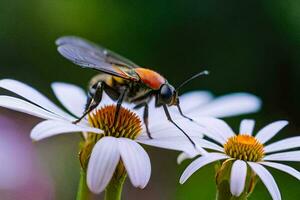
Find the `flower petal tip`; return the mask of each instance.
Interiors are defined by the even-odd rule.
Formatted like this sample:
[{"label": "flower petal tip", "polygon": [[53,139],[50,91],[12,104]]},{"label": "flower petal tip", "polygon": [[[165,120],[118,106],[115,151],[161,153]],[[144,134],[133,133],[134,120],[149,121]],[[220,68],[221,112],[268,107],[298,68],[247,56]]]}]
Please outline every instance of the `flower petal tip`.
[{"label": "flower petal tip", "polygon": [[187,181],[181,177],[179,181],[180,184],[183,184]]}]

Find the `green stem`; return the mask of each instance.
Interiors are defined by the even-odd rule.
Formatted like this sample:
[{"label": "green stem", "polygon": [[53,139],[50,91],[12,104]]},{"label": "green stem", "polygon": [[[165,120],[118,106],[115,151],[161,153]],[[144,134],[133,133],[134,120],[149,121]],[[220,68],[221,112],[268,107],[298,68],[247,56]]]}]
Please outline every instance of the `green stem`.
[{"label": "green stem", "polygon": [[126,173],[125,173],[120,177],[116,177],[116,175],[114,175],[109,184],[106,188],[105,191],[105,200],[121,200],[122,191],[124,182],[125,182],[126,177]]},{"label": "green stem", "polygon": [[80,174],[80,179],[78,187],[77,195],[76,200],[88,200],[89,198],[89,190],[86,183],[86,173],[82,170],[84,169],[81,169]]},{"label": "green stem", "polygon": [[229,187],[229,185],[227,181],[222,181],[218,186],[217,184],[217,189],[216,200],[230,200],[231,198],[231,193]]}]

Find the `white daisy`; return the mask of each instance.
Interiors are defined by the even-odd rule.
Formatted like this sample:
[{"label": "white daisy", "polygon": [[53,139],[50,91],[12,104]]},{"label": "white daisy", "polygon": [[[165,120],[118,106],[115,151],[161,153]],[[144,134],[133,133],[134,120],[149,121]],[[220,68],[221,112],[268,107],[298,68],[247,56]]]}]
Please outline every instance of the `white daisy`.
[{"label": "white daisy", "polygon": [[266,126],[257,133],[255,137],[253,136],[254,120],[244,120],[241,122],[239,135],[236,135],[230,127],[222,120],[211,118],[203,118],[198,120],[200,124],[206,127],[205,134],[217,143],[213,143],[218,147],[210,146],[209,149],[213,151],[198,158],[189,165],[183,173],[180,179],[180,183],[184,183],[192,174],[200,168],[210,163],[222,160],[232,160],[233,162],[230,175],[230,190],[232,194],[237,197],[243,193],[245,187],[247,172],[247,166],[250,166],[251,171],[255,173],[262,181],[268,190],[274,200],[280,200],[281,196],[277,185],[274,179],[268,170],[263,166],[266,166],[280,170],[293,176],[300,180],[300,172],[287,165],[276,162],[279,161],[300,161],[300,151],[285,151],[287,150],[300,147],[300,136],[288,138],[271,144],[265,144],[289,123],[286,121],[276,121]]},{"label": "white daisy", "polygon": [[[34,127],[31,133],[32,140],[39,140],[56,135],[65,133],[84,132],[85,140],[80,153],[80,160],[83,167],[87,167],[87,183],[91,191],[95,193],[99,193],[103,191],[111,179],[116,169],[119,170],[118,163],[122,163],[126,169],[132,184],[136,187],[144,188],[148,182],[150,177],[151,171],[150,159],[145,151],[137,142],[144,143],[154,146],[182,151],[190,151],[194,148],[188,140],[184,138],[179,130],[166,120],[162,120],[158,119],[155,124],[150,124],[149,128],[152,134],[155,139],[149,139],[144,128],[142,128],[141,122],[137,112],[136,114],[122,107],[120,116],[117,122],[112,124],[112,118],[115,112],[115,106],[103,106],[98,108],[85,119],[78,124],[71,123],[77,118],[64,111],[39,92],[31,87],[18,81],[8,79],[0,80],[0,87],[15,93],[22,98],[18,98],[4,95],[0,96],[0,106],[15,110],[45,119],[47,119]],[[82,89],[74,85],[63,83],[54,83],[52,87],[56,96],[59,100],[74,116],[79,117],[83,112],[87,97]],[[188,121],[184,119],[177,122],[188,132],[198,132],[198,127],[195,123],[188,125],[184,122]],[[111,105],[113,102],[105,95],[100,105]],[[199,146],[200,153],[206,153]],[[167,143],[165,141],[166,137],[170,139]]]},{"label": "white daisy", "polygon": [[[197,119],[203,117],[227,117],[256,112],[261,108],[261,100],[257,96],[247,93],[234,93],[214,98],[210,92],[204,91],[191,91],[193,92],[188,92],[180,96],[180,104],[185,115],[192,118],[196,120]],[[155,126],[156,123],[161,123],[162,119],[166,118],[163,108],[156,108],[154,99],[149,104],[149,124]],[[196,129],[192,128],[188,133],[193,140],[197,140],[199,144],[203,147],[209,148],[211,146],[216,149],[218,147],[216,145],[208,141],[201,139],[204,136],[201,132],[201,127],[197,127]],[[175,139],[179,146],[183,145],[181,137],[182,135],[181,133],[176,140],[173,136],[170,140],[170,137],[175,135],[171,131],[170,134],[166,134],[166,133],[159,135],[159,145],[168,147],[173,145]],[[179,163],[188,158],[192,158],[198,155],[198,152],[193,149],[195,148],[189,148],[189,150],[182,153],[178,156],[178,163]],[[176,107],[174,106],[169,108],[174,121],[179,122],[179,123],[185,119],[180,115]],[[143,143],[155,146],[154,141],[148,140]],[[188,131],[191,124],[186,122],[181,125],[186,127]],[[142,115],[143,109],[138,110]]]}]

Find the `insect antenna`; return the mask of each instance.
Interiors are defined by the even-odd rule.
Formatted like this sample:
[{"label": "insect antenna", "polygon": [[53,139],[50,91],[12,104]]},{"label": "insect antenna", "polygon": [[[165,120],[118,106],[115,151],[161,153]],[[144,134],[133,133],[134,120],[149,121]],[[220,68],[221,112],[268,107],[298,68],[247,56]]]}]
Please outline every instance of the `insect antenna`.
[{"label": "insect antenna", "polygon": [[205,70],[206,71],[202,71],[194,75],[183,82],[176,88],[176,90],[180,89],[182,87],[192,80],[200,76],[205,75],[209,75],[209,71]]}]

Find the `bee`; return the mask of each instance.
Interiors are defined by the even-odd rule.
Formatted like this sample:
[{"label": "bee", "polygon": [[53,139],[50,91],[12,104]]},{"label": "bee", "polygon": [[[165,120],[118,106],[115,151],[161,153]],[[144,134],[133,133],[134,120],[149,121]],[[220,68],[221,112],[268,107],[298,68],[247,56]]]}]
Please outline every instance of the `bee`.
[{"label": "bee", "polygon": [[73,123],[77,123],[82,120],[85,116],[98,106],[101,101],[103,92],[105,92],[112,99],[117,101],[115,117],[115,122],[117,118],[123,101],[135,104],[135,108],[144,108],[143,120],[146,128],[147,133],[149,138],[152,138],[148,125],[149,108],[148,104],[151,99],[155,97],[155,106],[160,107],[162,106],[168,120],[176,126],[189,140],[195,147],[195,144],[185,131],[174,122],[167,107],[170,106],[176,106],[181,116],[192,121],[192,119],[183,114],[179,101],[178,92],[178,88],[179,88],[191,80],[203,74],[208,74],[208,72],[204,71],[197,74],[184,82],[176,89],[172,85],[168,83],[167,79],[155,71],[140,66],[118,54],[103,47],[81,38],[73,36],[65,36],[57,39],[56,44],[58,47],[58,52],[63,56],[75,64],[85,68],[91,68],[101,73],[92,78],[89,85],[88,96],[85,111],[81,117]]}]

